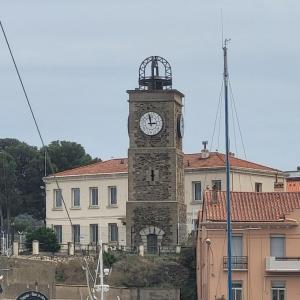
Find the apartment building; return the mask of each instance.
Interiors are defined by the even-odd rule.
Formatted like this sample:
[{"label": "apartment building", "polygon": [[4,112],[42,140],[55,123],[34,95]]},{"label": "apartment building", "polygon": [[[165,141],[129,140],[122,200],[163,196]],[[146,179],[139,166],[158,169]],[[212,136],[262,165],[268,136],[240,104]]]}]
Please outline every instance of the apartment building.
[{"label": "apartment building", "polygon": [[[61,172],[44,178],[46,193],[46,225],[53,228],[56,232],[59,242],[65,244],[72,240],[82,244],[94,244],[100,239],[105,242],[126,245],[126,202],[128,198],[128,165],[127,158],[108,160]],[[190,232],[195,229],[199,211],[202,207],[203,197],[203,191],[210,189],[214,186],[217,190],[224,190],[226,185],[225,174],[225,156],[221,153],[202,150],[201,153],[185,154],[184,159],[185,202],[187,206],[187,231]],[[254,191],[259,192],[274,191],[274,185],[276,179],[284,184],[285,178],[281,171],[237,158],[231,155],[230,159],[231,167],[231,187],[233,191]],[[72,221],[72,228],[68,218],[67,211]]]},{"label": "apartment building", "polygon": [[[233,281],[232,290],[233,300],[250,300],[254,299],[269,300],[293,300],[300,299],[300,290],[299,286],[300,274],[300,228],[299,224],[300,218],[300,193],[290,192],[257,193],[253,192],[231,192],[232,222],[232,275]],[[199,217],[199,223],[197,241],[197,284],[199,300],[216,300],[227,299],[227,254],[226,231],[226,197],[225,192],[218,192],[206,191],[203,210]]]},{"label": "apartment building", "polygon": [[285,172],[286,176],[286,190],[292,192],[300,192],[300,168],[298,165],[297,170],[289,171],[287,171]]}]

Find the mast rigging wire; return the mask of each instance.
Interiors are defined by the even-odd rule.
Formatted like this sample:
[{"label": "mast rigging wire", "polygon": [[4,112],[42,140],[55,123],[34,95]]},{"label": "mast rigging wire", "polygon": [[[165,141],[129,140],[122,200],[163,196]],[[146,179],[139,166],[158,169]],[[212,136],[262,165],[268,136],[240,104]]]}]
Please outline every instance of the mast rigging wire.
[{"label": "mast rigging wire", "polygon": [[[4,28],[2,23],[0,20],[0,26],[7,45],[10,55],[12,60],[20,83],[28,106],[32,117],[34,121],[36,129],[43,147],[44,147],[48,162],[55,181],[58,189],[61,190],[56,175],[55,177],[55,172],[52,164],[46,147],[43,138],[37,121],[33,110],[27,93],[17,65],[14,56]],[[73,226],[71,218],[65,202],[62,193],[61,194],[61,199],[65,208],[67,215],[69,221],[71,225],[71,229]],[[74,236],[75,238],[75,233]],[[74,246],[75,248],[75,243]]]},{"label": "mast rigging wire", "polygon": [[[238,125],[238,129],[241,140],[243,151],[245,161],[246,160],[248,160],[247,157],[244,142],[244,141],[241,128],[239,119],[237,111],[235,98],[233,92],[231,84],[230,79],[228,81],[229,85],[229,89],[231,101],[233,104],[233,108],[235,112],[236,120]],[[251,173],[249,175],[250,177],[250,181],[251,189],[254,193],[254,189],[252,177]]]}]

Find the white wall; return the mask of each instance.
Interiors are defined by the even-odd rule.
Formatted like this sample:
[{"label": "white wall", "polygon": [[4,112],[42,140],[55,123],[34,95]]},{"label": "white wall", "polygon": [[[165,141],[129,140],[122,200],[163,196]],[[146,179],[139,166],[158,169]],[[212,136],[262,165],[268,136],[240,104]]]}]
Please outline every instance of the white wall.
[{"label": "white wall", "polygon": [[[108,223],[117,223],[119,231],[119,240],[120,244],[125,244],[126,229],[122,222],[125,218],[127,195],[127,175],[121,174],[116,175],[82,176],[76,176],[64,178],[58,178],[60,188],[73,224],[80,224],[81,243],[86,244],[90,243],[90,224],[98,224],[99,228],[99,236],[104,242],[108,242]],[[58,225],[63,225],[63,244],[71,240],[71,234],[70,225],[65,208],[57,209],[54,206],[54,190],[57,189],[57,184],[52,180],[46,179],[46,220],[47,226]],[[80,208],[73,208],[71,201],[71,188],[80,188]],[[98,199],[99,207],[90,207],[90,187],[98,187]],[[108,186],[117,186],[117,206],[109,206],[109,193]]]},{"label": "white wall", "polygon": [[[73,224],[79,224],[81,227],[81,242],[87,245],[90,241],[89,224],[99,224],[99,236],[104,242],[108,242],[108,223],[117,223],[119,231],[119,243],[125,245],[126,243],[126,228],[121,221],[126,219],[126,202],[128,198],[128,177],[126,173],[115,173],[117,174],[82,176],[71,176],[58,179],[61,190]],[[185,201],[187,205],[187,227],[190,232],[193,228],[193,223],[197,218],[198,213],[201,208],[201,201],[193,202],[193,196],[192,185],[193,181],[201,181],[202,189],[208,188],[212,188],[212,180],[221,180],[222,184],[222,190],[225,190],[226,184],[225,170],[224,169],[196,170],[185,170]],[[231,174],[231,186],[233,191],[254,191],[254,185],[256,181],[262,183],[262,192],[270,192],[274,191],[275,175],[267,172],[253,172],[249,174],[244,170],[234,170]],[[65,209],[58,210],[54,208],[54,191],[58,187],[53,179],[46,178],[46,220],[47,226],[58,225],[63,225],[63,244],[71,240],[71,233],[70,226]],[[98,187],[99,197],[99,208],[91,208],[89,204],[89,187]],[[80,188],[80,209],[73,209],[71,203],[71,188]],[[117,207],[112,207],[108,205],[109,199],[108,186],[116,186],[118,203]]]}]

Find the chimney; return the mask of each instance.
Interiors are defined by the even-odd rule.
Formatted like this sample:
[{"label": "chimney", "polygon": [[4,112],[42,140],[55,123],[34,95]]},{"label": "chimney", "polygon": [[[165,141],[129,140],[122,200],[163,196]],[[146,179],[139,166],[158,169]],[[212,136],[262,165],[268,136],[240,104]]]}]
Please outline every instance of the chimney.
[{"label": "chimney", "polygon": [[284,192],[284,182],[279,182],[278,179],[278,173],[277,173],[275,178],[274,187],[274,192]]},{"label": "chimney", "polygon": [[201,151],[201,158],[204,159],[208,158],[209,156],[209,150],[207,148],[208,141],[203,141],[202,143],[204,147]]},{"label": "chimney", "polygon": [[218,200],[218,193],[217,189],[215,185],[213,185],[212,189],[212,193],[211,204],[217,204]]}]

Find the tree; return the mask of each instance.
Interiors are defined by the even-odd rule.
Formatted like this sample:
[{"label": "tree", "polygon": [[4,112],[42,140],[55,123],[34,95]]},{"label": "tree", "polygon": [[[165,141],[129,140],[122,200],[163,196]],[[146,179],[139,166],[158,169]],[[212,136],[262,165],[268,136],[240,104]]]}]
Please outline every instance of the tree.
[{"label": "tree", "polygon": [[[53,166],[54,172],[58,172],[76,167],[88,164],[92,161],[92,157],[86,153],[84,148],[79,144],[74,142],[66,141],[52,141],[47,147],[47,152],[49,156],[51,162]],[[44,155],[44,150],[43,148],[39,151]],[[52,170],[48,170],[48,173],[52,173]]]},{"label": "tree", "polygon": [[31,232],[26,235],[26,243],[28,248],[32,248],[32,241],[34,240],[38,240],[39,242],[40,250],[42,251],[57,252],[60,248],[60,246],[56,238],[56,236],[54,230],[50,228],[42,227]]},{"label": "tree", "polygon": [[[7,212],[13,216],[16,216],[23,213],[27,213],[37,219],[43,219],[45,216],[45,190],[40,188],[44,186],[42,178],[47,174],[53,173],[48,162],[47,165],[47,170],[45,173],[45,153],[44,148],[39,149],[29,145],[16,139],[6,138],[0,140],[0,152],[7,154],[4,158],[6,168],[10,169],[9,164],[14,170],[14,176],[8,178],[15,182],[10,187],[14,186],[14,192],[10,195],[12,203],[17,203],[20,205],[10,205],[8,211],[6,203],[3,199],[8,199],[0,192],[1,199],[2,211],[0,207],[0,222],[3,227],[3,220],[7,217]],[[53,171],[57,172],[93,162],[100,161],[100,159],[96,158],[92,160],[91,156],[85,152],[85,150],[81,145],[74,142],[64,141],[54,141],[47,146],[49,157],[53,165]],[[7,173],[4,172],[2,176]],[[1,222],[2,215],[2,224]]]},{"label": "tree", "polygon": [[25,214],[20,214],[14,218],[14,226],[16,231],[30,232],[39,227],[42,227],[43,225],[43,221],[41,220],[36,219],[31,215],[24,213]]},{"label": "tree", "polygon": [[11,208],[16,207],[18,196],[17,198],[16,184],[17,180],[16,173],[16,163],[14,159],[11,155],[4,151],[0,151],[0,221],[1,229],[5,228],[4,227],[4,219],[6,216],[7,222],[7,230],[9,231],[10,226],[10,222]]},{"label": "tree", "polygon": [[21,205],[16,207],[14,216],[20,213],[26,212],[38,218],[43,218],[45,211],[44,195],[44,191],[40,188],[43,184],[42,178],[44,173],[44,161],[37,147],[34,147],[14,139],[2,139],[0,142],[0,147],[14,158],[16,165],[16,175],[17,179],[16,186],[16,191],[19,196]]}]

